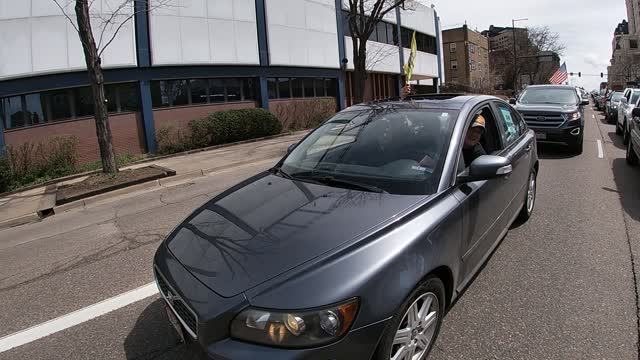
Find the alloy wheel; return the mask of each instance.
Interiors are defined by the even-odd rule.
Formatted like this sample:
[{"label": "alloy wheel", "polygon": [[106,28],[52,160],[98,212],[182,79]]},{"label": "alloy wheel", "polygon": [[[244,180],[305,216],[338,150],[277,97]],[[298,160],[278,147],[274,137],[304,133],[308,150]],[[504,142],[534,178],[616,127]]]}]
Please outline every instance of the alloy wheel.
[{"label": "alloy wheel", "polygon": [[435,294],[428,292],[417,298],[406,311],[395,334],[389,360],[421,360],[428,350],[435,336],[435,332],[438,322],[439,301]]},{"label": "alloy wheel", "polygon": [[530,215],[531,214],[533,210],[535,202],[536,190],[536,178],[534,174],[535,173],[531,173],[529,181],[529,185],[527,193],[527,211]]}]

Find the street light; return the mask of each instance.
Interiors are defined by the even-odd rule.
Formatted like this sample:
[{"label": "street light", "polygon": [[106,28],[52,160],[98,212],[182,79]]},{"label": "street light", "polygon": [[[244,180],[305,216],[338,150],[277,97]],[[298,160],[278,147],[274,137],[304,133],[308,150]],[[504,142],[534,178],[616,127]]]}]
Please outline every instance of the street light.
[{"label": "street light", "polygon": [[518,77],[517,70],[517,57],[516,36],[516,32],[515,23],[521,21],[526,21],[530,19],[526,18],[523,18],[521,19],[512,19],[513,42],[514,52],[514,94],[517,90],[517,81]]}]

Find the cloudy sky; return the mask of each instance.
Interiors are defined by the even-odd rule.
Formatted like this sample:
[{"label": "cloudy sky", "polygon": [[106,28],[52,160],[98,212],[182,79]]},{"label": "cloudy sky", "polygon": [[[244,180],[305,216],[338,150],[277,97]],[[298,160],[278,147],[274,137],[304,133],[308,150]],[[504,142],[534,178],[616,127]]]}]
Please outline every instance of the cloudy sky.
[{"label": "cloudy sky", "polygon": [[613,32],[618,23],[627,18],[625,0],[604,1],[600,0],[485,0],[481,1],[457,0],[431,0],[439,14],[444,29],[462,26],[466,22],[469,27],[481,31],[487,29],[490,25],[501,26],[511,26],[511,19],[527,18],[530,20],[517,23],[521,27],[549,26],[551,30],[558,33],[562,42],[567,46],[561,61],[566,61],[569,72],[581,72],[585,74],[598,74],[598,76],[584,76],[579,79],[575,77],[575,84],[591,89],[597,88],[601,80],[599,76],[600,72],[605,72],[611,56],[611,45]]}]

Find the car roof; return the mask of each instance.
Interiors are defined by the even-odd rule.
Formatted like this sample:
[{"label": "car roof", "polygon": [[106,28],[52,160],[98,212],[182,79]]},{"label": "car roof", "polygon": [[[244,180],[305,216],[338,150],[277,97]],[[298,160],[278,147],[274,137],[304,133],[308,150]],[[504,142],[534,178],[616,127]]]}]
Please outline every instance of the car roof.
[{"label": "car roof", "polygon": [[380,100],[354,105],[344,110],[347,111],[353,111],[364,110],[383,107],[388,108],[415,109],[425,109],[460,110],[468,103],[478,103],[487,100],[496,100],[505,101],[494,96],[465,94],[425,94],[423,95],[416,95],[408,96],[405,100],[395,99]]},{"label": "car roof", "polygon": [[575,90],[577,89],[573,86],[569,85],[530,85],[524,90],[533,89],[568,89]]}]

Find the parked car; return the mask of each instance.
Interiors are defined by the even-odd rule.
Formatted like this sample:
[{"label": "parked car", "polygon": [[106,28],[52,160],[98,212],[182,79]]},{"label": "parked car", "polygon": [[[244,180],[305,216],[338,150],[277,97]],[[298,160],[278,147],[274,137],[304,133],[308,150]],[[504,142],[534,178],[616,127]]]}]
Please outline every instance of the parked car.
[{"label": "parked car", "polygon": [[[518,217],[524,222],[531,216],[535,203],[538,166],[535,135],[510,105],[494,96],[438,96],[413,97],[412,101],[381,102],[353,106],[333,116],[293,147],[275,167],[238,184],[198,208],[163,241],[154,257],[154,276],[173,324],[187,338],[198,342],[213,359],[392,359],[409,352],[422,359],[428,354],[438,334],[445,311],[460,294]],[[481,142],[486,153],[465,168],[462,149],[467,130],[480,113],[485,119],[485,130]]]},{"label": "parked car", "polygon": [[640,107],[636,106],[631,112],[632,116],[630,121],[628,121],[628,138],[626,150],[626,160],[629,165],[633,166],[637,166],[639,161],[638,153],[640,155]]},{"label": "parked car", "polygon": [[588,100],[581,99],[576,93],[573,87],[564,85],[537,85],[528,87],[517,100],[511,98],[510,103],[521,113],[529,127],[535,131],[538,142],[562,143],[568,145],[573,154],[581,154],[583,150],[584,127],[583,106],[588,105]]},{"label": "parked car", "polygon": [[632,110],[637,106],[640,99],[640,89],[632,88],[627,88],[624,93],[620,105],[618,109],[618,115],[616,123],[616,134],[623,136],[623,141],[626,146],[629,138],[628,125],[629,119],[632,119]]},{"label": "parked car", "polygon": [[624,93],[622,92],[612,92],[605,106],[605,120],[609,123],[613,123],[616,121],[618,114],[618,109],[622,98]]}]

